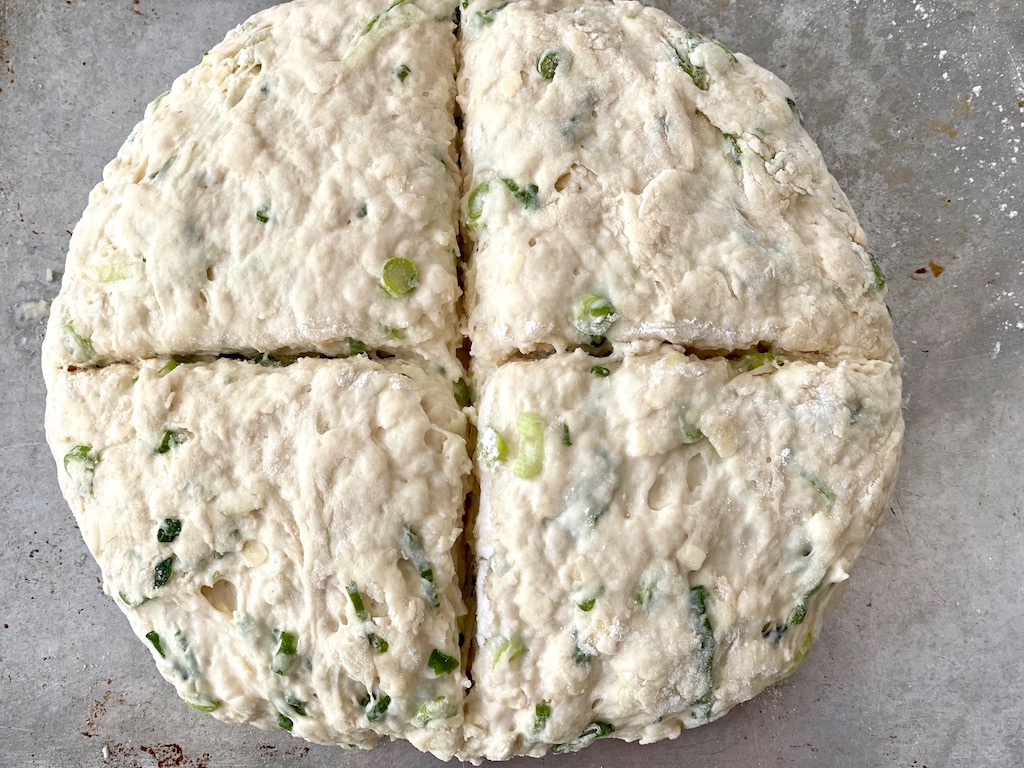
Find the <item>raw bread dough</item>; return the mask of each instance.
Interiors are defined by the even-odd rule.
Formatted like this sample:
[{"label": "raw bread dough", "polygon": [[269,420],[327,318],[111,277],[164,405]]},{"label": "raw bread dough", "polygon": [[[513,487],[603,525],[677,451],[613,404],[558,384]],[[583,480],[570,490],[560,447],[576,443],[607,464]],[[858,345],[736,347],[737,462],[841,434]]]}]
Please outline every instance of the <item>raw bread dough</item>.
[{"label": "raw bread dough", "polygon": [[[89,547],[102,568],[104,585],[150,648],[160,670],[186,702],[221,719],[272,728],[287,726],[296,735],[322,743],[372,746],[380,735],[403,737],[447,760],[459,745],[465,677],[459,670],[461,618],[465,613],[453,551],[459,538],[470,469],[465,440],[467,421],[445,381],[406,364],[359,359],[346,360],[304,359],[282,369],[239,360],[169,366],[159,361],[56,374],[47,411],[48,438],[61,470],[61,485]],[[452,658],[457,669],[438,675],[429,664],[435,650]],[[278,656],[284,631],[294,638],[294,652]],[[432,573],[429,582],[419,576],[424,564]]]},{"label": "raw bread dough", "polygon": [[[161,355],[289,352],[340,355],[351,352],[353,339],[365,346],[456,367],[451,355],[456,342],[458,175],[453,114],[455,51],[451,4],[442,0],[407,2],[300,0],[257,14],[234,30],[150,107],[105,173],[73,235],[61,292],[51,309],[48,366],[132,361]],[[381,286],[383,267],[393,258],[409,259],[416,267],[418,284],[405,295],[392,296]]]},{"label": "raw bread dough", "polygon": [[[819,630],[894,483],[903,433],[898,356],[884,302],[885,282],[845,197],[803,128],[789,89],[751,61],[634,2],[463,0],[457,51],[454,0],[297,0],[253,16],[154,102],[97,187],[74,237],[44,346],[48,433],[65,495],[116,599],[182,699],[219,718],[286,730],[313,741],[369,747],[382,735],[403,738],[441,758],[494,759],[576,750],[604,736],[652,742],[716,718],[796,668]],[[480,418],[455,355],[461,332],[470,337]],[[457,228],[466,242],[464,312],[459,313]],[[455,78],[465,129],[461,158],[456,155]]]},{"label": "raw bread dough", "polygon": [[[902,432],[899,379],[893,364],[880,362],[826,364],[755,357],[701,360],[664,348],[655,353],[597,360],[580,351],[539,361],[508,363],[492,376],[481,396],[476,466],[481,488],[475,531],[477,617],[473,687],[467,701],[465,757],[497,758],[580,748],[595,723],[610,724],[616,737],[651,742],[712,720],[793,671],[817,635],[825,612],[875,523],[894,482]],[[539,450],[541,470],[524,477],[522,457]],[[523,413],[540,420],[540,438],[522,432]],[[699,622],[696,589],[708,623]],[[505,444],[503,460],[491,447]]]},{"label": "raw bread dough", "polygon": [[[469,332],[478,363],[487,369],[519,353],[571,349],[599,334],[615,342],[642,340],[665,341],[702,350],[739,350],[766,344],[774,348],[858,358],[892,359],[895,352],[879,278],[848,200],[826,169],[821,154],[802,127],[789,87],[745,56],[685,30],[661,12],[629,2],[525,1],[511,4],[473,3],[463,26],[463,64],[459,77],[459,102],[466,122],[463,149],[465,232],[473,244],[466,281]],[[614,321],[597,335],[577,323],[581,299],[593,293],[607,298],[616,312]]]}]

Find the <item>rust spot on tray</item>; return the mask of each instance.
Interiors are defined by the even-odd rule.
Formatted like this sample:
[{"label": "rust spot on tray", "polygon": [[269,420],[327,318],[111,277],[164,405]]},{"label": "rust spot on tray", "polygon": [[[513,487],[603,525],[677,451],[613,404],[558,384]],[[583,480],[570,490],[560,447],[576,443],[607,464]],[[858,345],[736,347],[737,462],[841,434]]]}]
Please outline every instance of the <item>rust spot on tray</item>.
[{"label": "rust spot on tray", "polygon": [[86,729],[81,731],[81,735],[91,738],[99,735],[98,731],[99,723],[106,715],[106,707],[109,702],[112,692],[108,690],[103,693],[102,698],[94,700],[85,719]]},{"label": "rust spot on tray", "polygon": [[945,133],[950,138],[955,138],[958,134],[958,132],[951,123],[938,121],[933,119],[926,120],[925,126],[930,130],[941,133]]},{"label": "rust spot on tray", "polygon": [[931,259],[926,267],[921,267],[915,270],[913,275],[914,279],[922,279],[923,276],[927,276],[930,272],[933,276],[937,278],[944,272],[946,268],[932,260]]},{"label": "rust spot on tray", "polygon": [[210,768],[211,755],[205,754],[196,758],[189,758],[179,744],[163,744],[135,747],[118,742],[107,746],[107,756],[104,762],[105,768],[152,768],[154,759],[158,768]]},{"label": "rust spot on tray", "polygon": [[210,754],[205,754],[198,758],[190,758],[185,755],[183,750],[178,744],[160,744],[153,746],[141,746],[140,751],[147,753],[157,760],[157,768],[208,768],[208,763],[211,758]]}]

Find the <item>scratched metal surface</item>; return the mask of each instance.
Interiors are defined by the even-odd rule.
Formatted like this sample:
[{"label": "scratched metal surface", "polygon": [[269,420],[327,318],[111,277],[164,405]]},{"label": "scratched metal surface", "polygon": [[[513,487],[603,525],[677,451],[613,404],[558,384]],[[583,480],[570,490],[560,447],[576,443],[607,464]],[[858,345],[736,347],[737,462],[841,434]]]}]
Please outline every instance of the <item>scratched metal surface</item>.
[{"label": "scratched metal surface", "polygon": [[[692,0],[655,3],[685,22],[749,54],[790,82],[831,168],[851,197],[890,280],[890,301],[906,363],[908,438],[898,490],[888,515],[856,566],[847,596],[798,674],[717,722],[670,742],[642,748],[609,741],[556,761],[563,768],[586,765],[810,766],[935,768],[1024,765],[1024,522],[1019,479],[1024,476],[1022,342],[1024,330],[1024,169],[1024,6],[1008,0]],[[150,101],[236,23],[270,3],[265,0],[0,0],[0,766],[352,766],[426,766],[436,761],[400,744],[360,755],[305,744],[284,734],[225,725],[180,705],[99,585],[99,575],[60,496],[42,434],[43,388],[39,371],[40,305],[58,292],[44,273],[61,269],[68,236],[101,172]]]}]

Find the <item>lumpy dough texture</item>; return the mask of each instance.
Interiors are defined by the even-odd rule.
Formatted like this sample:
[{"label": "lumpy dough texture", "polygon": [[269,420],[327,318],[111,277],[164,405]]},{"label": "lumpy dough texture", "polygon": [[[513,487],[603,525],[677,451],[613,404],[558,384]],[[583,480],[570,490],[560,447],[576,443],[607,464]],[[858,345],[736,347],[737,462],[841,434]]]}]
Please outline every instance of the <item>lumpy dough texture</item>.
[{"label": "lumpy dough texture", "polygon": [[[498,433],[508,449],[504,460],[490,460],[477,448],[481,499],[475,526],[477,624],[473,687],[468,700],[465,755],[502,759],[518,753],[541,755],[550,747],[575,750],[593,722],[611,724],[616,737],[653,742],[718,717],[792,671],[818,633],[824,610],[847,575],[891,489],[901,438],[899,378],[891,363],[767,363],[751,369],[751,360],[701,360],[667,349],[651,354],[601,360],[608,376],[593,373],[594,360],[583,352],[503,366],[489,381],[479,403],[480,434]],[[517,459],[535,438],[519,430],[524,412],[542,424],[542,469],[524,480]],[[697,589],[708,624],[698,620]],[[538,707],[550,713],[538,724]]]},{"label": "lumpy dough texture", "polygon": [[801,124],[790,89],[747,57],[686,31],[662,13],[630,2],[528,2],[472,5],[463,25],[463,65],[459,78],[459,102],[466,118],[463,151],[465,229],[473,245],[467,276],[468,325],[478,363],[488,368],[518,353],[577,347],[592,335],[575,322],[579,300],[595,292],[610,300],[617,318],[603,334],[613,341],[662,340],[704,350],[735,350],[766,344],[786,350],[883,359],[894,356],[889,319],[863,235],[849,204]]},{"label": "lumpy dough texture", "polygon": [[[48,393],[46,427],[61,486],[112,596],[181,698],[200,711],[326,743],[370,748],[382,736],[405,739],[443,759],[494,759],[575,751],[605,737],[652,742],[713,720],[794,670],[814,642],[894,484],[903,432],[899,359],[885,305],[885,283],[850,206],[805,130],[790,89],[749,59],[636,2],[594,0],[298,0],[252,16],[158,98],[105,171],[72,238],[62,292],[54,304],[42,358]],[[472,386],[455,351],[468,335]]]},{"label": "lumpy dough texture", "polygon": [[[400,736],[447,759],[459,745],[464,677],[459,670],[437,676],[428,663],[434,650],[460,658],[459,624],[465,610],[452,551],[458,538],[470,467],[465,441],[466,421],[445,382],[408,365],[358,359],[347,361],[306,359],[282,369],[233,360],[169,367],[160,361],[57,374],[46,418],[53,455],[62,464],[61,483],[89,548],[103,569],[104,584],[151,650],[159,668],[185,701],[222,719],[276,728],[285,716],[293,733],[317,742],[373,746],[379,735]],[[283,632],[294,638],[291,653],[281,653]],[[431,570],[429,583],[420,578],[421,560]],[[416,535],[420,548],[409,547],[409,531]]]},{"label": "lumpy dough texture", "polygon": [[[301,0],[256,15],[234,30],[148,108],[144,118],[106,169],[72,238],[62,290],[52,309],[48,355],[54,366],[128,361],[168,354],[310,352],[346,355],[353,339],[366,347],[448,363],[456,342],[457,172],[453,115],[455,43],[450,4],[437,0],[398,3]],[[385,265],[393,258],[408,259],[416,268],[416,286],[405,295],[391,296],[381,284]]]}]

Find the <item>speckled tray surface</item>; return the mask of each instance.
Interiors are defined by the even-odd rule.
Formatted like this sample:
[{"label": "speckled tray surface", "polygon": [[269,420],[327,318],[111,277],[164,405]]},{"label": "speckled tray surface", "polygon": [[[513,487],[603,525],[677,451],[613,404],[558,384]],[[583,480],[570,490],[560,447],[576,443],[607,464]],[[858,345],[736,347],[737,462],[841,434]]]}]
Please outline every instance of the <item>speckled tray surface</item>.
[{"label": "speckled tray surface", "polygon": [[[853,0],[651,2],[698,31],[714,35],[783,77],[799,98],[809,131],[851,199],[889,281],[889,298],[905,363],[907,441],[892,510],[858,559],[844,600],[798,673],[714,724],[649,747],[604,741],[577,755],[545,759],[563,766],[619,765],[728,767],[803,766],[932,768],[1024,765],[1024,521],[1020,480],[1024,471],[1024,152],[1024,2]],[[102,170],[152,99],[232,27],[270,0],[0,0],[0,598],[0,765],[251,768],[259,766],[427,766],[437,761],[402,744],[363,754],[310,745],[281,733],[223,724],[181,705],[116,607],[100,590],[99,575],[58,489],[42,430],[44,392],[38,358],[47,304],[58,291],[69,234]]]}]

